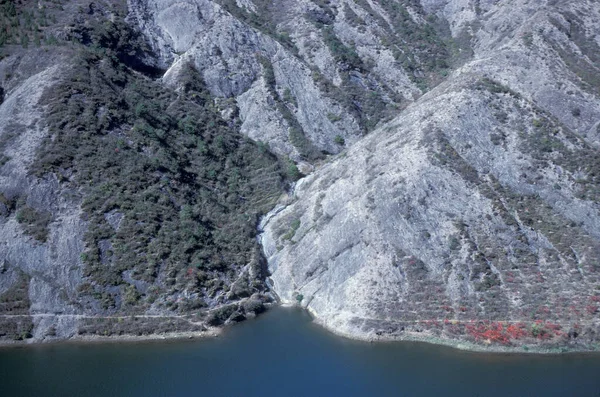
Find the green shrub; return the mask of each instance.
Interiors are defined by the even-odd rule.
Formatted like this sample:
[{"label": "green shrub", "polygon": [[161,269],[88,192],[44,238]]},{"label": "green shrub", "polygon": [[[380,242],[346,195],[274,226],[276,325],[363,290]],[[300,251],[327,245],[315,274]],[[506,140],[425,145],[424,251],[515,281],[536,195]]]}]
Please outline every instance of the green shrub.
[{"label": "green shrub", "polygon": [[332,122],[336,122],[341,120],[341,116],[337,114],[333,113],[329,112],[331,113],[327,113],[327,118]]},{"label": "green shrub", "polygon": [[287,178],[291,180],[291,181],[295,181],[299,179],[302,175],[299,170],[295,163],[292,160],[288,159],[284,162],[286,162],[286,167],[285,167]]},{"label": "green shrub", "polygon": [[322,28],[323,38],[329,48],[333,56],[340,65],[341,70],[346,70],[355,69],[361,71],[366,70],[362,60],[353,48],[346,46],[335,34],[332,26],[328,26]]},{"label": "green shrub", "polygon": [[45,211],[38,211],[30,207],[24,207],[17,212],[16,220],[22,225],[24,232],[37,240],[41,242],[46,242],[49,232],[48,227],[52,219],[52,213]]},{"label": "green shrub", "polygon": [[36,46],[42,46],[42,39],[47,33],[47,28],[56,23],[56,19],[55,14],[61,11],[59,1],[42,1],[44,2],[0,0],[0,48],[9,45],[19,45],[24,48],[28,48],[32,41]]},{"label": "green shrub", "polygon": [[282,237],[283,240],[292,240],[295,235],[301,224],[301,221],[298,219],[294,219],[296,220],[293,220],[290,226],[290,230],[283,236]]}]

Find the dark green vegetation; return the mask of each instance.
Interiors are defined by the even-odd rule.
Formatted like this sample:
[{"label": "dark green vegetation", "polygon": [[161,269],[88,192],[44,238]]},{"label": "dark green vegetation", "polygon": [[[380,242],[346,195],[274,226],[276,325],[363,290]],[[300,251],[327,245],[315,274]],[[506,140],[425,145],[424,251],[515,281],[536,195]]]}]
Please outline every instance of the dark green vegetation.
[{"label": "dark green vegetation", "polygon": [[[600,201],[600,157],[597,150],[579,136],[549,114],[533,104],[526,101],[516,92],[488,78],[483,78],[474,85],[474,89],[490,91],[491,95],[489,107],[495,110],[494,116],[503,124],[511,123],[511,127],[519,131],[521,150],[531,155],[535,162],[535,169],[540,170],[555,164],[563,168],[571,174],[576,187],[576,196],[581,200]],[[495,133],[490,136],[495,145],[505,145],[506,136],[501,133]],[[508,114],[517,110],[520,117],[514,120],[509,120]],[[509,106],[503,103],[503,95],[508,95],[510,99]],[[556,184],[555,189],[560,190],[560,186]]]},{"label": "dark green vegetation", "polygon": [[[0,138],[0,168],[10,160],[10,157],[4,154],[4,152],[9,142],[14,138],[16,134],[13,132],[7,132],[1,137]],[[0,105],[3,101],[3,89],[0,88]]]},{"label": "dark green vegetation", "polygon": [[57,38],[50,32],[46,32],[47,28],[56,22],[56,10],[62,9],[62,4],[66,0],[39,1],[17,0],[0,0],[0,48],[6,45],[19,45],[26,48],[32,45],[39,47],[44,44],[49,45],[57,44]]},{"label": "dark green vegetation", "polygon": [[[490,107],[495,110],[494,116],[503,124],[509,123],[508,113],[514,109],[519,112],[521,117],[513,122],[512,127],[520,131],[521,149],[533,157],[537,169],[546,168],[553,163],[562,167],[573,175],[579,175],[574,181],[577,188],[576,194],[579,199],[596,201],[600,200],[600,158],[596,149],[545,111],[526,101],[517,93],[505,86],[488,78],[483,78],[474,85],[475,89],[488,91],[492,94]],[[499,145],[504,144],[506,137],[501,134],[492,134],[491,138],[494,144]],[[513,109],[502,104],[502,95],[509,95]],[[560,189],[559,184],[555,189]]]},{"label": "dark green vegetation", "polygon": [[25,206],[24,208],[20,209],[17,213],[16,219],[23,227],[25,232],[40,242],[46,242],[48,234],[48,226],[52,219],[52,213],[45,211],[37,211],[30,207]]},{"label": "dark green vegetation", "polygon": [[[347,4],[338,10],[327,1],[315,0],[316,8],[307,11],[304,17],[319,29],[321,38],[335,60],[343,83],[338,87],[326,78],[315,65],[311,65],[314,79],[322,92],[345,108],[358,122],[363,134],[373,130],[377,124],[395,116],[405,99],[392,89],[376,82],[370,75],[374,66],[373,61],[359,55],[353,43],[344,42],[336,33],[334,26],[339,13],[343,13],[352,25],[363,31],[365,23],[373,25],[375,34],[380,37],[382,45],[391,50],[397,61],[421,89],[425,91],[441,81],[442,77],[446,75],[457,52],[469,45],[460,45],[451,39],[445,25],[435,17],[426,18],[419,2],[385,0],[380,5],[385,13],[392,16],[390,23],[364,0],[357,1],[356,6],[366,11],[370,17],[370,21],[364,21]],[[258,12],[239,6],[235,0],[218,0],[219,4],[236,18],[257,30],[273,38],[294,54],[298,55],[298,50],[289,34],[280,28],[280,22],[286,21],[285,6],[271,0],[254,1]],[[292,142],[307,160],[314,160],[316,153],[310,149],[299,124],[279,96],[275,94],[278,109],[289,124]],[[423,23],[415,22],[408,11],[408,6],[425,19]],[[268,67],[262,61],[268,81]]]},{"label": "dark green vegetation", "polygon": [[[0,314],[16,314],[20,315],[25,314],[29,314],[29,309],[30,305],[28,292],[30,277],[18,270],[18,281],[7,291],[0,295]],[[10,267],[8,263],[5,262],[0,264],[0,274],[6,274]]]},{"label": "dark green vegetation", "polygon": [[[382,87],[378,87],[365,77],[370,71],[371,65],[367,65],[358,54],[353,46],[346,44],[338,38],[334,30],[335,12],[328,6],[327,2],[317,1],[316,4],[321,8],[307,13],[306,18],[320,29],[323,41],[336,61],[339,73],[342,78],[342,83],[340,87],[335,86],[322,75],[317,69],[313,67],[313,79],[324,93],[339,103],[358,121],[363,133],[373,130],[379,121],[390,119],[397,111],[398,104],[402,101],[401,97]],[[330,117],[331,122],[335,121],[335,117]]]},{"label": "dark green vegetation", "polygon": [[26,205],[27,197],[21,196],[7,198],[5,194],[0,192],[0,217],[6,217],[16,213],[16,219],[23,229],[24,232],[36,240],[43,243],[47,240],[49,230],[48,228],[53,219],[52,215],[49,211],[35,209]]},{"label": "dark green vegetation", "polygon": [[354,48],[346,45],[336,36],[332,26],[323,25],[321,30],[323,35],[323,39],[338,64],[343,83],[339,88],[325,81],[319,74],[315,74],[317,83],[321,86],[321,89],[334,99],[342,104],[359,122],[363,133],[370,131],[382,120],[389,120],[397,113],[399,104],[402,100],[401,96],[387,90],[382,91],[382,87],[377,87],[368,79],[363,76],[369,72],[368,67],[359,56]]},{"label": "dark green vegetation", "polygon": [[592,91],[597,94],[600,93],[600,70],[598,65],[600,64],[600,47],[593,37],[588,35],[582,28],[583,24],[581,20],[578,16],[571,13],[562,13],[570,28],[566,29],[558,20],[550,19],[555,27],[569,38],[577,47],[579,51],[574,51],[573,47],[566,46],[550,37],[544,37],[560,57],[568,68],[579,78],[579,83],[583,89]]},{"label": "dark green vegetation", "polygon": [[[420,25],[414,22],[406,8],[407,4],[416,10],[423,11],[419,1],[406,0],[404,5],[392,0],[384,0],[380,2],[382,7],[392,18],[389,24],[381,24],[386,29],[394,29],[394,34],[390,35],[394,44],[389,48],[401,48],[399,52],[395,52],[395,56],[405,69],[414,75],[418,84],[425,86],[429,85],[431,80],[437,80],[428,74],[442,73],[449,68],[448,61],[450,55],[446,44],[433,26],[438,21],[434,15],[430,16],[426,24]],[[418,72],[424,70],[424,74]]]},{"label": "dark green vegetation", "polygon": [[[45,93],[43,100],[48,106],[48,123],[51,135],[40,150],[31,172],[39,176],[54,172],[66,184],[84,191],[83,209],[88,223],[83,258],[88,283],[81,287],[82,294],[92,296],[100,301],[105,309],[146,307],[160,297],[171,310],[187,310],[207,306],[205,298],[221,299],[245,265],[252,262],[254,276],[244,278],[242,297],[262,289],[262,270],[255,236],[258,217],[270,209],[283,190],[283,180],[279,161],[261,145],[243,137],[222,119],[195,69],[189,65],[181,77],[178,90],[168,89],[152,79],[152,68],[142,65],[135,56],[146,47],[141,40],[123,21],[124,9],[115,8],[108,11],[97,11],[85,24],[73,26],[75,57],[72,68],[62,82]],[[125,282],[124,273],[128,271],[135,284]],[[120,286],[119,292],[106,292],[110,286]]]},{"label": "dark green vegetation", "polygon": [[[7,338],[15,340],[23,340],[32,337],[31,333],[33,329],[33,324],[29,315],[30,303],[28,293],[30,278],[19,270],[17,273],[17,279],[13,286],[2,294],[0,294],[0,338]],[[6,276],[10,266],[6,261],[0,263],[0,276]],[[20,315],[23,317],[14,318],[10,320],[2,316],[4,315]]]},{"label": "dark green vegetation", "polygon": [[406,8],[410,7],[422,16],[425,14],[419,1],[409,0],[400,1],[392,0],[383,0],[379,2],[380,7],[392,18],[389,23],[376,11],[370,5],[366,0],[358,0],[357,2],[369,15],[383,31],[382,43],[393,52],[394,56],[404,69],[411,74],[417,84],[424,90],[440,81],[439,76],[447,73],[452,55],[451,49],[457,45],[449,38],[443,38],[441,23],[434,15],[429,16],[424,24],[416,24]]},{"label": "dark green vegetation", "polygon": [[170,332],[197,332],[202,330],[202,326],[193,324],[189,321],[185,319],[176,317],[147,318],[132,316],[125,316],[127,317],[91,318],[85,319],[82,324],[78,327],[78,334],[82,336],[101,336],[106,337],[128,335],[140,336],[158,334]]},{"label": "dark green vegetation", "polygon": [[[513,186],[505,186],[490,172],[480,172],[467,161],[469,149],[454,140],[454,146],[439,130],[436,136],[437,149],[433,156],[440,166],[453,171],[492,202],[494,210],[493,215],[498,216],[514,236],[509,243],[501,238],[503,232],[499,230],[495,238],[483,238],[479,231],[459,221],[455,224],[460,233],[449,241],[451,249],[466,249],[471,260],[468,274],[478,292],[488,291],[480,297],[479,305],[487,306],[497,319],[507,318],[509,303],[503,300],[500,288],[517,290],[522,287],[519,277],[526,281],[533,292],[523,300],[526,305],[519,314],[524,319],[561,321],[566,318],[577,321],[595,318],[599,298],[593,288],[567,298],[563,293],[566,284],[558,279],[542,276],[544,269],[570,268],[574,282],[587,282],[600,288],[600,245],[586,229],[583,223],[570,220],[556,211],[551,196],[519,191]],[[506,150],[509,133],[518,136],[517,150],[531,158],[530,166],[519,176],[524,186],[542,184],[551,185],[558,195],[562,188],[572,190],[578,199],[597,203],[599,190],[600,158],[595,149],[557,120],[508,88],[490,79],[482,79],[473,86],[475,90],[486,91],[486,103],[492,115],[503,125],[509,125],[507,129],[499,128],[489,136],[493,144]],[[535,230],[547,239],[551,245],[532,250],[531,230]],[[561,168],[563,178],[545,181],[553,176],[551,170]],[[564,303],[568,299],[570,308]]]}]

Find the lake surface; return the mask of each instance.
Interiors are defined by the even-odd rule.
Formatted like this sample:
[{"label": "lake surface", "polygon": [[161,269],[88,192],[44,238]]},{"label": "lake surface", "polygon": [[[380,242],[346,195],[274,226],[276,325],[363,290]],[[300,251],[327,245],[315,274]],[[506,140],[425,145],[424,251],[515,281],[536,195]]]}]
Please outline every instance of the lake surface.
[{"label": "lake surface", "polygon": [[259,318],[228,329],[220,338],[202,340],[127,344],[69,344],[8,349],[0,349],[0,396],[326,396],[537,396],[600,397],[600,355],[567,355],[557,356],[501,355],[463,352],[444,347],[415,343],[395,343],[373,344],[353,341],[334,336],[312,323],[309,315],[299,309],[275,308]]}]

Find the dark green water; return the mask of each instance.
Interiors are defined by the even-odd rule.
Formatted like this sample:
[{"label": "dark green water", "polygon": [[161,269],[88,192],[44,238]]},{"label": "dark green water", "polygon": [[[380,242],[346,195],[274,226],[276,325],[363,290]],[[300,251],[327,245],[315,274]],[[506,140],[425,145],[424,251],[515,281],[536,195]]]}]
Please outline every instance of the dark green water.
[{"label": "dark green water", "polygon": [[84,345],[70,344],[0,350],[0,396],[335,396],[566,396],[571,397],[600,396],[600,355],[531,356],[523,355],[494,355],[462,352],[443,347],[412,343],[371,344],[347,340],[330,334],[311,323],[307,313],[294,309],[277,308],[257,319],[227,330],[222,337],[214,339],[160,343]]}]

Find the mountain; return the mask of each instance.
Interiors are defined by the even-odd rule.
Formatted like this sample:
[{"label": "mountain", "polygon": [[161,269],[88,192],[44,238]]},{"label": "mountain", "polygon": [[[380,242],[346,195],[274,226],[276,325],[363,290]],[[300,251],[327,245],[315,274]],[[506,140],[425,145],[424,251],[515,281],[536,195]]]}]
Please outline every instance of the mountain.
[{"label": "mountain", "polygon": [[600,290],[600,7],[595,1],[370,0],[338,1],[196,0],[64,1],[1,1],[0,120],[0,338],[35,341],[85,337],[200,331],[255,315],[276,300],[306,307],[320,323],[337,333],[361,339],[420,339],[497,346],[535,346],[595,349],[598,343]]}]

